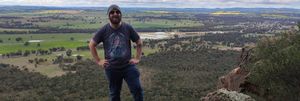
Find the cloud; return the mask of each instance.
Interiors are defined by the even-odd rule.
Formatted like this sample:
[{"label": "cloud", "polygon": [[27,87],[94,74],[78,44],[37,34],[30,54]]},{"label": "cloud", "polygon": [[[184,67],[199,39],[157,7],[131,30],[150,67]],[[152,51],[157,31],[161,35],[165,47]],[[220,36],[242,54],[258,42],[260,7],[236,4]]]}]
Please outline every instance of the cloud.
[{"label": "cloud", "polygon": [[99,6],[104,6],[106,7],[111,4],[118,4],[122,6],[131,7],[166,7],[195,8],[216,8],[237,7],[277,7],[300,8],[298,5],[300,5],[300,0],[0,0],[0,5],[28,5],[49,6]]}]

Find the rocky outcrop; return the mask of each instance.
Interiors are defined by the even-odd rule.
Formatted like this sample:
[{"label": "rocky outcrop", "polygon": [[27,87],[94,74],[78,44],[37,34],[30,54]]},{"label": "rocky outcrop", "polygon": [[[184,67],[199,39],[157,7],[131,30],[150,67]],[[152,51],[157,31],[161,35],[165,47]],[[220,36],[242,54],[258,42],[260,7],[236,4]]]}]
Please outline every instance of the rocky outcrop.
[{"label": "rocky outcrop", "polygon": [[201,99],[201,101],[255,101],[254,99],[247,95],[240,93],[239,93],[235,91],[229,91],[225,89],[218,89],[217,91],[210,93],[206,96]]},{"label": "rocky outcrop", "polygon": [[246,90],[253,93],[258,92],[256,88],[258,87],[246,81],[247,78],[250,74],[251,73],[242,67],[249,61],[250,57],[250,53],[251,49],[246,52],[245,49],[242,49],[242,53],[240,57],[240,64],[234,69],[229,73],[227,75],[220,77],[217,86],[218,90],[214,92],[210,93],[205,97],[202,98],[202,101],[255,101],[254,99],[249,96],[239,92],[244,91]]},{"label": "rocky outcrop", "polygon": [[228,90],[231,91],[239,91],[237,92],[241,91],[240,85],[244,83],[246,80],[246,79],[250,73],[241,69],[240,67],[237,67],[228,74],[219,78],[218,85],[217,89],[218,88],[219,89],[223,88]]}]

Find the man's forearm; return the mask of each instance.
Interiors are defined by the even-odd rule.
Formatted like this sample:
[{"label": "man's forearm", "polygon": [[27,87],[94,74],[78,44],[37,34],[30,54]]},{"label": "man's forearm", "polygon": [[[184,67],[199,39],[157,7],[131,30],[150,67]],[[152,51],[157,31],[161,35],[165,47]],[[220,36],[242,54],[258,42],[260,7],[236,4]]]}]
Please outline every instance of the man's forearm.
[{"label": "man's forearm", "polygon": [[96,45],[92,43],[89,44],[90,51],[92,55],[96,62],[99,62],[100,60],[100,59],[97,52],[96,47]]},{"label": "man's forearm", "polygon": [[140,59],[142,54],[142,41],[140,39],[136,44],[136,57],[134,58],[139,59]]},{"label": "man's forearm", "polygon": [[90,48],[91,53],[96,62],[99,62],[100,60],[100,59],[97,52],[96,48],[94,47],[95,48]]}]

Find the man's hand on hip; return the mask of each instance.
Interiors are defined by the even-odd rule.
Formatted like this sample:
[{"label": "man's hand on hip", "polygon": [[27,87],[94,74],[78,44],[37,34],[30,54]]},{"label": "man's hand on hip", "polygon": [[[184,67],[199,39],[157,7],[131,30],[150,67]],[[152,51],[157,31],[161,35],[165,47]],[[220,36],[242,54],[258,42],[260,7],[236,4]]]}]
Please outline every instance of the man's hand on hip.
[{"label": "man's hand on hip", "polygon": [[107,68],[105,67],[109,64],[107,60],[105,59],[103,59],[99,61],[98,64],[99,65],[103,68]]},{"label": "man's hand on hip", "polygon": [[136,59],[134,58],[130,60],[129,63],[132,64],[138,64],[140,61],[140,59]]}]

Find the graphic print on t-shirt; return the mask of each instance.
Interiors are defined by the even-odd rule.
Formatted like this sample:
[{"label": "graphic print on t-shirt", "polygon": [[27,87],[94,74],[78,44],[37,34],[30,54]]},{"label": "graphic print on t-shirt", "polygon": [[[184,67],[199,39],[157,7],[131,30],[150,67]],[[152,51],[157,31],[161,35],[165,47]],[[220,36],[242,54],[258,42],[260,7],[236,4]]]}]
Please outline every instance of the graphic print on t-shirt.
[{"label": "graphic print on t-shirt", "polygon": [[109,51],[109,55],[111,59],[116,60],[126,58],[126,51],[127,53],[126,44],[126,38],[124,34],[122,33],[112,33],[109,37],[109,45],[110,43],[109,48],[110,46],[108,53]]}]

